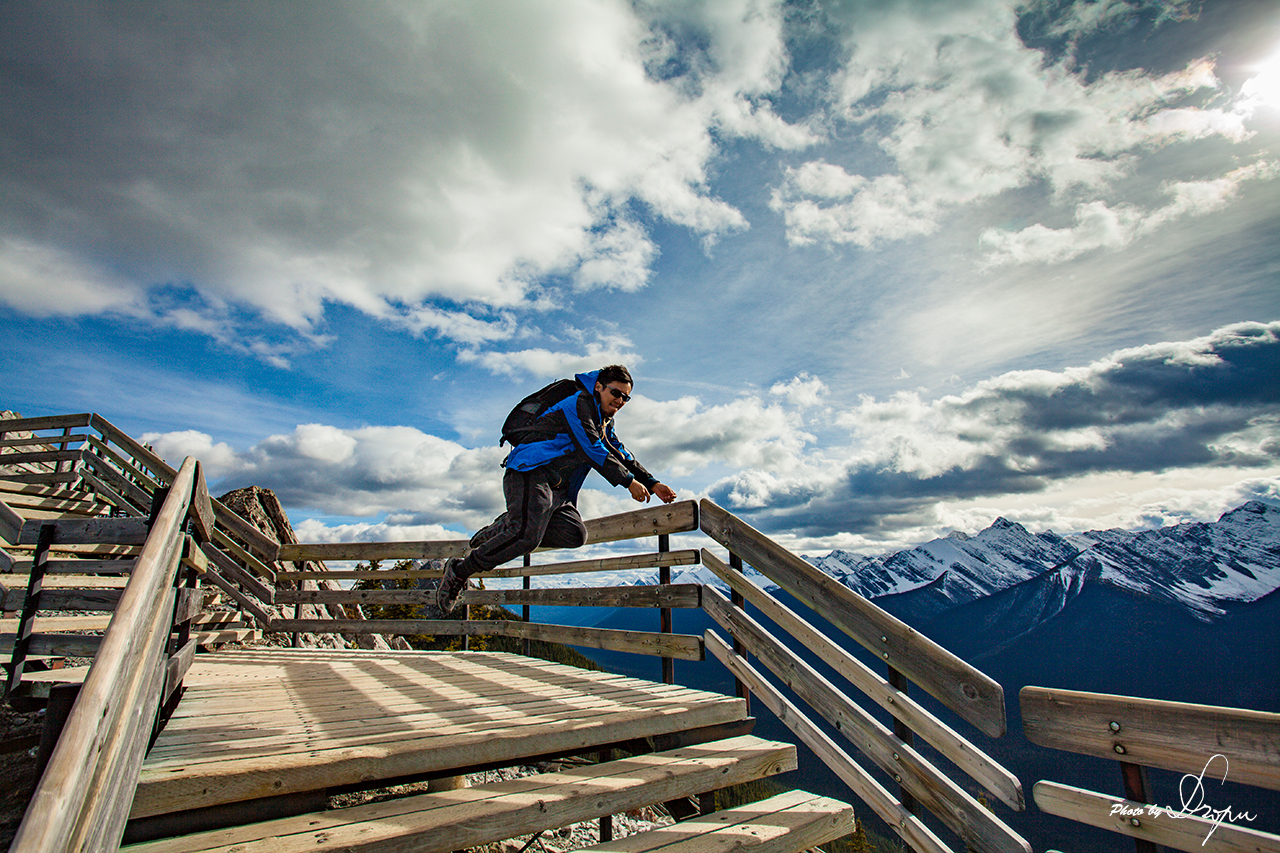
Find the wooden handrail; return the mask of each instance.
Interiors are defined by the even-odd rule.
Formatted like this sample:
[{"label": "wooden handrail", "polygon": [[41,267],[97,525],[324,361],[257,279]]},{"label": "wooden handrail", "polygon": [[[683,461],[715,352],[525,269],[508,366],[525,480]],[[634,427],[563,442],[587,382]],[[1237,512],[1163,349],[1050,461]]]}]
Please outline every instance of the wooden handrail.
[{"label": "wooden handrail", "polygon": [[706,587],[703,598],[704,608],[730,634],[744,643],[749,653],[755,655],[800,698],[852,742],[884,771],[894,776],[896,780],[974,850],[995,853],[1031,853],[1028,843],[908,744],[897,737],[792,650],[713,587]]},{"label": "wooden handrail", "polygon": [[820,758],[850,789],[905,840],[916,853],[953,853],[921,819],[906,809],[872,776],[755,669],[713,630],[707,630],[704,636],[705,647],[737,678],[743,681],[768,709]]},{"label": "wooden handrail", "polygon": [[[470,605],[519,605],[662,608],[699,608],[701,586],[693,583],[667,586],[577,587],[521,590],[469,590],[464,593],[463,603]],[[276,590],[274,604],[322,604],[425,605],[435,603],[435,591],[423,589],[402,589]]]},{"label": "wooden handrail", "polygon": [[23,431],[37,431],[41,430],[86,427],[90,425],[90,421],[93,416],[87,413],[41,417],[6,419],[0,419],[0,433]]},{"label": "wooden handrail", "polygon": [[79,694],[10,849],[11,853],[53,853],[57,851],[115,849],[119,845],[165,682],[169,634],[174,598],[170,593],[178,569],[183,539],[181,535],[193,489],[197,462],[188,457],[174,479],[172,488],[161,506]]},{"label": "wooden handrail", "polygon": [[[467,545],[465,540],[429,540],[406,542],[305,543],[280,545],[279,560],[286,561],[442,559],[464,555]],[[595,544],[640,538],[657,535],[692,531],[698,529],[698,504],[692,500],[592,519],[585,521],[589,543]]]},{"label": "wooden handrail", "polygon": [[1032,743],[1060,750],[1185,773],[1200,773],[1211,756],[1222,754],[1228,758],[1230,781],[1280,790],[1280,714],[1251,710],[1029,686],[1021,689],[1020,698],[1024,732]]},{"label": "wooden handrail", "polygon": [[[695,550],[657,552],[587,560],[501,568],[485,573],[486,578],[525,577],[581,573],[630,571],[640,569],[694,565],[699,562],[700,554]],[[379,580],[440,577],[442,573],[439,569],[422,568],[408,569],[380,569],[362,570],[337,570],[278,572],[277,577],[279,581],[330,579],[335,580]]]},{"label": "wooden handrail", "polygon": [[808,606],[812,610],[899,671],[980,730],[993,737],[1002,736],[1007,728],[1003,689],[996,681],[820,570],[780,546],[732,514],[706,499],[701,502],[701,524],[703,531]]},{"label": "wooden handrail", "polygon": [[1025,808],[1024,792],[1018,778],[907,695],[894,687],[888,681],[743,575],[704,549],[701,562],[771,621],[820,657],[823,662],[882,708],[904,722],[914,731],[957,766],[1012,808],[1019,811]]}]

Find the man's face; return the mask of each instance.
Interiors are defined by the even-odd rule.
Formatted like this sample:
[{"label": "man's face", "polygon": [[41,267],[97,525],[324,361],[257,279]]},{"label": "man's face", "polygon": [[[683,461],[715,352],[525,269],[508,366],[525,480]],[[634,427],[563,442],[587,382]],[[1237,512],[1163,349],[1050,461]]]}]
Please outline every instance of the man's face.
[{"label": "man's face", "polygon": [[597,381],[595,389],[601,403],[601,407],[604,417],[609,418],[614,416],[628,400],[632,387],[628,382],[614,381],[605,386]]}]

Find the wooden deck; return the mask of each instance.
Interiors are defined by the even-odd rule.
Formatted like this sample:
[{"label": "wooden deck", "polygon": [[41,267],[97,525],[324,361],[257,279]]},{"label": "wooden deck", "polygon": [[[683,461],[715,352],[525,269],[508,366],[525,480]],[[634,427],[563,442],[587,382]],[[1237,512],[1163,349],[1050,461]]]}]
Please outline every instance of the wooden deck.
[{"label": "wooden deck", "polygon": [[144,762],[131,817],[138,818],[284,794],[319,790],[399,777],[451,775],[449,771],[502,764],[742,720],[746,713],[742,699],[576,668],[503,653],[471,652],[379,652],[267,649],[226,652],[199,657],[186,676],[186,695]]}]

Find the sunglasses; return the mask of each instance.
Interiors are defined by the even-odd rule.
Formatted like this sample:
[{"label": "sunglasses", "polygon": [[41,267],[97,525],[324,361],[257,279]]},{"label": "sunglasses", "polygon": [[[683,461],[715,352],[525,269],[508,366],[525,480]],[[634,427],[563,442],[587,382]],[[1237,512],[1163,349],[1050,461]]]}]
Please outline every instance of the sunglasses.
[{"label": "sunglasses", "polygon": [[614,398],[620,399],[624,402],[628,402],[631,398],[629,395],[616,388],[607,386],[606,389],[611,393]]}]

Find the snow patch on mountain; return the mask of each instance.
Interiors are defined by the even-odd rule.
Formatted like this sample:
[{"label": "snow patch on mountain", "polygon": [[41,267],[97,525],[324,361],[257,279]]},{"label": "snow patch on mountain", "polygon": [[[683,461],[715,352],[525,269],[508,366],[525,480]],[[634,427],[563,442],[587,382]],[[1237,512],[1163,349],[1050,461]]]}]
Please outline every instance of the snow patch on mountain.
[{"label": "snow patch on mountain", "polygon": [[1211,523],[1193,523],[1146,531],[1103,530],[1065,536],[1048,531],[1034,535],[1018,524],[1002,518],[972,537],[958,532],[908,550],[874,558],[836,550],[823,557],[805,559],[867,598],[919,598],[924,612],[935,612],[998,593],[1042,574],[1075,564],[1090,566],[1089,578],[1132,592],[1177,603],[1203,620],[1225,615],[1227,605],[1253,602],[1280,587],[1280,508],[1252,500]]}]

